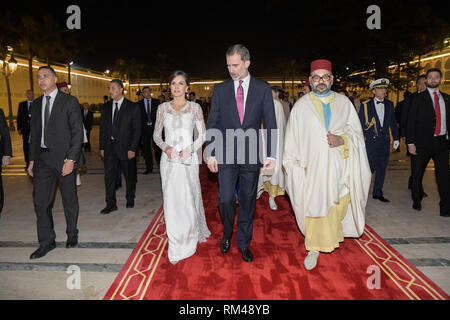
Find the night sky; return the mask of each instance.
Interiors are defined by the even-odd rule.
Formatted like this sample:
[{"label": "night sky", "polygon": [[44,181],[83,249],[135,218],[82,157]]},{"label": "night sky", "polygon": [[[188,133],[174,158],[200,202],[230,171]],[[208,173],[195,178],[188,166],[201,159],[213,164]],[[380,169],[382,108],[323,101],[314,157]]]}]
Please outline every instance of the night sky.
[{"label": "night sky", "polygon": [[[224,54],[227,48],[234,43],[243,43],[250,49],[252,63],[250,70],[253,74],[261,76],[279,75],[278,59],[289,59],[294,58],[301,61],[309,61],[314,58],[332,58],[337,52],[344,53],[352,60],[352,54],[357,54],[354,48],[373,32],[366,28],[366,8],[371,4],[379,4],[382,10],[382,26],[397,19],[411,25],[410,31],[415,32],[414,20],[419,11],[407,13],[400,8],[406,5],[414,6],[417,1],[301,1],[261,0],[256,2],[240,1],[220,1],[212,0],[208,2],[190,1],[137,1],[124,1],[120,2],[102,1],[61,1],[57,4],[16,4],[12,7],[3,9],[10,10],[16,17],[29,12],[36,16],[51,12],[60,22],[64,29],[67,17],[66,8],[73,3],[81,7],[81,31],[76,31],[80,36],[81,50],[74,61],[76,65],[102,71],[112,68],[116,58],[135,59],[140,62],[152,65],[155,53],[167,53],[175,69],[182,69],[194,77],[222,78],[227,76]],[[440,8],[443,2],[433,1],[426,5],[434,16],[446,20],[445,11]]]}]

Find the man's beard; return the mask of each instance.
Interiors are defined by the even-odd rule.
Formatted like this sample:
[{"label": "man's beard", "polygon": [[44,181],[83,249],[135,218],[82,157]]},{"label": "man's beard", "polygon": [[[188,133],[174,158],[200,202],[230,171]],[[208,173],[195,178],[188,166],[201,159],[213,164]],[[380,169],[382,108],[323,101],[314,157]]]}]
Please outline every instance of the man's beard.
[{"label": "man's beard", "polygon": [[440,87],[439,86],[439,84],[427,84],[427,87],[433,89]]},{"label": "man's beard", "polygon": [[[324,94],[329,92],[331,88],[329,87],[325,84],[320,84],[316,86],[312,85],[312,89],[314,93],[319,94]],[[324,90],[322,91],[320,90],[321,89],[324,88]],[[319,86],[320,88],[319,90]]]},{"label": "man's beard", "polygon": [[245,70],[235,78],[231,75],[231,74],[230,72],[230,77],[235,81],[241,80],[242,76],[245,74]]}]

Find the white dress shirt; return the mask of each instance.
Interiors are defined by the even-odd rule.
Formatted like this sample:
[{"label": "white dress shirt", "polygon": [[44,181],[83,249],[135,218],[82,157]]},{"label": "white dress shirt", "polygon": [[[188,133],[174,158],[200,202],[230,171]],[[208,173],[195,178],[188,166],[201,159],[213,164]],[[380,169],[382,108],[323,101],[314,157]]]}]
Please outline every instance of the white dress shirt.
[{"label": "white dress shirt", "polygon": [[381,101],[382,100],[378,100],[375,96],[374,101],[375,107],[380,123],[381,127],[383,127],[384,122],[385,108],[384,99],[382,102],[384,103],[377,103],[377,101]]},{"label": "white dress shirt", "polygon": [[[47,147],[44,143],[44,138],[45,118],[45,108],[47,101],[46,95],[44,94],[42,101],[42,108],[41,112],[42,126],[41,145],[42,148],[47,148]],[[50,98],[49,113],[49,118],[50,118],[53,106],[58,90],[56,87],[55,90],[48,95],[52,98]]]},{"label": "white dress shirt", "polygon": [[119,113],[121,105],[122,104],[124,100],[124,96],[122,96],[122,98],[120,100],[116,101],[117,100],[112,100],[112,123],[114,120],[114,112],[116,103],[118,104],[118,108],[117,113]]},{"label": "white dress shirt", "polygon": [[239,81],[242,80],[243,80],[242,85],[244,93],[244,115],[245,113],[245,109],[248,92],[250,81],[250,75],[248,72],[248,74],[245,78],[238,80],[234,80],[235,97],[237,98],[237,92],[239,85]]},{"label": "white dress shirt", "polygon": [[428,91],[431,97],[434,109],[435,109],[434,96],[434,92],[437,92],[438,97],[439,101],[440,110],[441,118],[441,130],[439,134],[439,136],[448,134],[447,133],[446,122],[446,108],[444,99],[438,88],[432,89],[434,88],[427,88]]}]

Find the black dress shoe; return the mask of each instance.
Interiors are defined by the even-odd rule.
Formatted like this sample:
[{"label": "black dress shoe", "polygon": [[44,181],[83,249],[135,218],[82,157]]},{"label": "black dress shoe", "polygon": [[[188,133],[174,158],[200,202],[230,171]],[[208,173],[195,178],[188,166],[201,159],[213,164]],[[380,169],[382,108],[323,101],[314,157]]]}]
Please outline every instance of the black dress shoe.
[{"label": "black dress shoe", "polygon": [[109,207],[108,206],[106,207],[102,210],[101,211],[100,213],[103,214],[108,214],[119,209],[117,207],[115,204],[115,206]]},{"label": "black dress shoe", "polygon": [[382,196],[373,196],[373,199],[376,199],[381,201],[382,202],[386,202],[384,203],[389,202],[390,202],[390,201]]},{"label": "black dress shoe", "polygon": [[77,246],[78,244],[78,238],[76,237],[74,238],[69,238],[66,243],[66,248],[73,248]]},{"label": "black dress shoe", "polygon": [[422,207],[420,202],[414,202],[412,208],[418,211],[421,211]]},{"label": "black dress shoe", "polygon": [[252,262],[253,260],[253,256],[251,252],[248,248],[239,248],[239,252],[240,251],[242,255],[242,259],[246,262]]},{"label": "black dress shoe", "polygon": [[127,202],[126,204],[126,208],[133,208],[134,206],[134,201],[132,202]]},{"label": "black dress shoe", "polygon": [[230,240],[224,239],[222,239],[220,243],[220,248],[222,253],[225,254],[229,251],[231,244]]},{"label": "black dress shoe", "polygon": [[39,247],[36,251],[31,254],[30,259],[35,259],[40,258],[46,255],[47,253],[55,248],[56,248],[56,244],[54,241],[53,243],[47,246],[43,247]]},{"label": "black dress shoe", "polygon": [[120,185],[116,185],[115,190],[117,190],[121,188],[122,187],[121,183]]},{"label": "black dress shoe", "polygon": [[423,194],[423,198],[424,198],[428,197],[428,193],[427,195],[424,191]]},{"label": "black dress shoe", "polygon": [[442,217],[450,217],[450,212],[441,212],[440,215]]},{"label": "black dress shoe", "polygon": [[144,171],[143,174],[146,175],[153,173],[151,172],[153,171],[148,169]]}]

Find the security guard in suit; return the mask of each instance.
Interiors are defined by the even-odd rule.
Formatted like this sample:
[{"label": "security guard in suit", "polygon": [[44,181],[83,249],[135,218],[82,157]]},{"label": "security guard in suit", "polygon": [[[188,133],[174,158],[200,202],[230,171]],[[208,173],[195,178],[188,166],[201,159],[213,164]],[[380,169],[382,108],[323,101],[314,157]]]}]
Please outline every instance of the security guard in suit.
[{"label": "security guard in suit", "polygon": [[393,146],[396,150],[399,146],[399,132],[395,116],[393,102],[385,98],[387,94],[387,90],[389,83],[388,79],[382,78],[374,81],[370,84],[370,88],[374,94],[374,98],[363,104],[360,109],[359,116],[364,133],[369,163],[372,171],[376,172],[373,190],[373,198],[385,202],[389,202],[389,200],[384,198],[382,189],[384,183],[386,170],[390,153],[390,138],[389,127],[394,139]]}]

